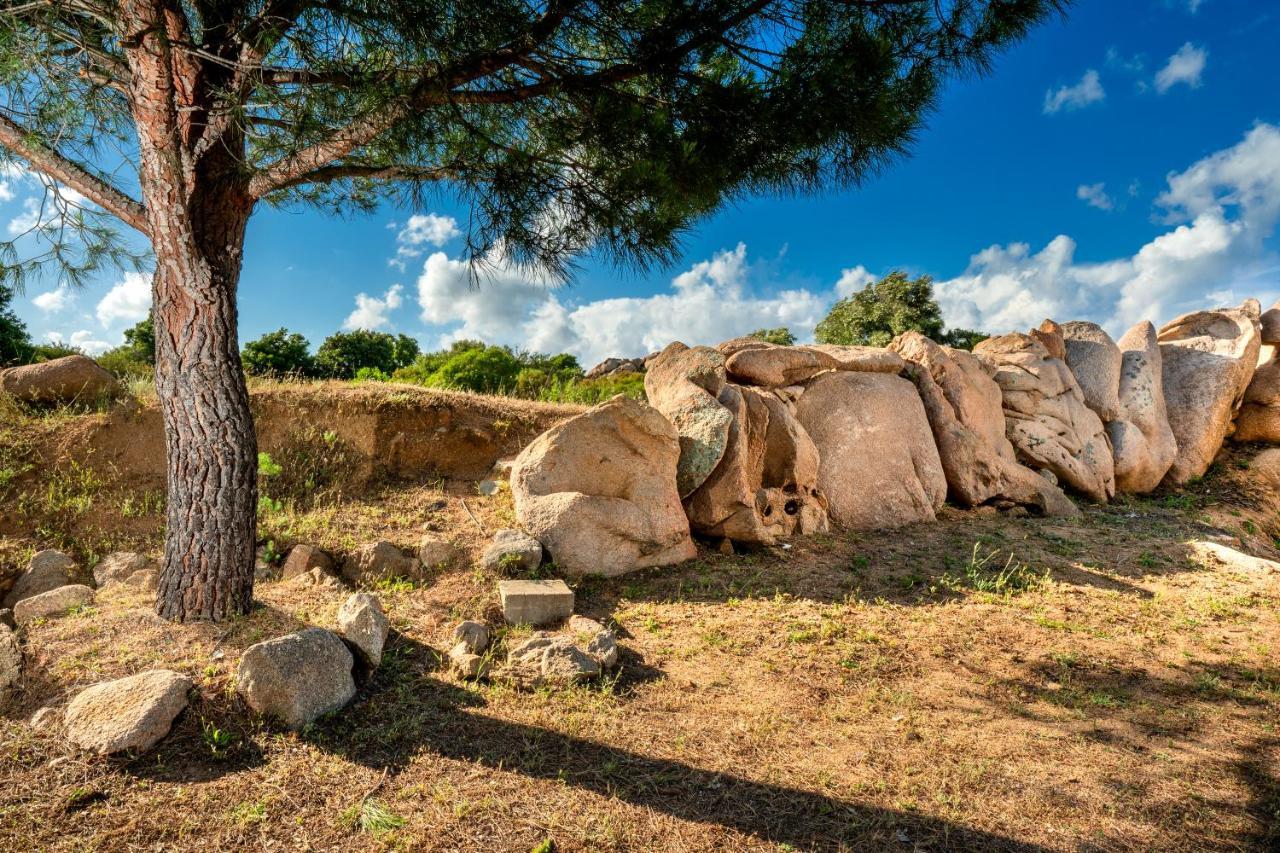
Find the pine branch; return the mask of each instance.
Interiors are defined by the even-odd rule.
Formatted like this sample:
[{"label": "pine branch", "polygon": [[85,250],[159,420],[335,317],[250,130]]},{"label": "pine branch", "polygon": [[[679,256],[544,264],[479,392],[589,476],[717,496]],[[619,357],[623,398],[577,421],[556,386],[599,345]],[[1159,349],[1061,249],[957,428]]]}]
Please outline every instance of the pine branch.
[{"label": "pine branch", "polygon": [[36,137],[4,114],[0,114],[0,144],[29,162],[34,169],[80,193],[125,223],[143,234],[149,234],[145,207],[102,178],[91,173],[78,164],[36,141]]}]

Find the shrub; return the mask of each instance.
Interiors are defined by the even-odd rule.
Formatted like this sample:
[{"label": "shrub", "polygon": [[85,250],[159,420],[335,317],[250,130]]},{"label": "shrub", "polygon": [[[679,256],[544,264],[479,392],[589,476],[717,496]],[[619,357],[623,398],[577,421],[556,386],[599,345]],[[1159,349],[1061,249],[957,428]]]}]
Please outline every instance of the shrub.
[{"label": "shrub", "polygon": [[426,384],[437,387],[471,391],[479,393],[499,393],[515,387],[517,377],[521,369],[520,363],[510,351],[501,347],[491,346],[483,349],[468,349],[448,357],[428,379]]},{"label": "shrub", "polygon": [[125,380],[150,379],[154,378],[154,365],[152,361],[139,358],[134,350],[127,346],[123,346],[109,350],[95,359],[100,366],[118,378]]},{"label": "shrub", "polygon": [[576,379],[562,383],[555,383],[538,396],[542,401],[593,405],[609,399],[619,394],[640,400],[646,400],[643,374],[633,373],[623,373],[591,379]]},{"label": "shrub", "polygon": [[247,373],[262,376],[305,376],[314,374],[315,366],[309,351],[309,341],[299,333],[291,333],[284,327],[246,344],[241,354],[242,362]]},{"label": "shrub", "polygon": [[779,327],[770,329],[759,329],[754,331],[748,336],[762,340],[769,343],[786,346],[794,345],[796,341],[794,334],[787,327]]},{"label": "shrub", "polygon": [[25,324],[12,312],[9,306],[14,294],[12,287],[0,283],[0,367],[12,364],[20,364],[30,360],[31,344]]},{"label": "shrub", "polygon": [[368,381],[385,382],[389,380],[388,374],[376,367],[361,367],[356,373],[354,379],[357,381]]},{"label": "shrub", "polygon": [[315,365],[319,374],[331,378],[352,379],[362,367],[373,367],[389,375],[413,363],[419,353],[419,346],[415,340],[403,334],[395,336],[387,333],[357,330],[349,333],[338,333],[327,338],[320,347],[315,357]]}]

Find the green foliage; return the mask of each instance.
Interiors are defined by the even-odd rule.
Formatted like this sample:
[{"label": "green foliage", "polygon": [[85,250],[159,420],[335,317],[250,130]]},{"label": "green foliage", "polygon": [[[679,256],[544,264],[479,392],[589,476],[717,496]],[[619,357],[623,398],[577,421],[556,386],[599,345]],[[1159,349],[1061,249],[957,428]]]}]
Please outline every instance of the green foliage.
[{"label": "green foliage", "polygon": [[343,811],[339,818],[341,823],[351,829],[375,835],[381,835],[404,826],[405,820],[393,812],[380,800],[372,798],[364,798],[358,803]]},{"label": "green foliage", "polygon": [[493,394],[504,394],[537,400],[557,388],[581,379],[583,372],[575,356],[565,353],[550,355],[514,351],[507,347],[489,346],[473,339],[454,342],[447,350],[420,354],[410,365],[395,372],[394,380],[433,387]]},{"label": "green foliage", "polygon": [[387,382],[390,378],[387,373],[376,367],[365,366],[358,369],[354,378],[357,381]]},{"label": "green foliage", "polygon": [[14,293],[12,288],[0,283],[0,367],[24,363],[29,360],[31,352],[31,342],[25,325],[13,312],[10,307]]},{"label": "green foliage", "polygon": [[933,297],[931,276],[910,279],[903,271],[894,271],[884,278],[837,302],[828,315],[815,329],[815,337],[818,343],[848,345],[885,346],[897,335],[907,331],[918,331],[935,340],[942,338],[943,326],[940,309]]},{"label": "green foliage", "polygon": [[415,340],[403,334],[396,336],[387,333],[364,330],[333,334],[323,342],[315,357],[316,372],[321,376],[340,379],[353,379],[361,368],[375,368],[389,376],[399,369],[412,364],[419,353],[419,346]]},{"label": "green foliage", "polygon": [[314,374],[315,367],[310,352],[310,344],[301,334],[281,328],[246,344],[240,354],[245,371],[251,375],[279,377],[299,377]]},{"label": "green foliage", "polygon": [[482,349],[468,349],[448,357],[428,379],[426,384],[436,387],[470,391],[480,393],[498,393],[515,386],[517,376],[521,370],[520,361],[506,348],[491,346]]},{"label": "green foliage", "polygon": [[125,346],[134,352],[138,358],[149,363],[154,363],[156,346],[153,317],[153,313],[149,313],[147,317],[129,329],[124,332]]},{"label": "green foliage", "polygon": [[817,343],[842,345],[887,346],[897,335],[910,331],[917,331],[939,343],[969,350],[988,335],[970,330],[960,329],[945,332],[940,309],[933,295],[933,279],[926,274],[911,280],[904,271],[893,271],[881,280],[837,302],[814,330]]},{"label": "green foliage", "polygon": [[70,355],[83,354],[79,348],[57,343],[47,343],[32,345],[28,358],[30,363],[39,363],[52,360]]},{"label": "green foliage", "polygon": [[975,542],[970,557],[958,573],[946,572],[940,580],[943,586],[956,590],[966,589],[998,596],[1008,597],[1039,588],[1050,580],[1048,569],[1039,574],[1027,565],[1017,561],[1011,552],[1003,564],[998,562],[999,550],[995,548],[986,554],[981,553],[980,542]]},{"label": "green foliage", "polygon": [[757,338],[766,342],[779,345],[788,346],[794,345],[796,341],[794,334],[787,327],[780,327],[769,329],[759,329],[752,332],[748,337]]},{"label": "green foliage", "polygon": [[543,391],[537,398],[546,402],[570,403],[592,405],[609,399],[619,394],[640,400],[646,399],[643,374],[631,373],[623,373],[592,379],[580,379],[554,384]]}]

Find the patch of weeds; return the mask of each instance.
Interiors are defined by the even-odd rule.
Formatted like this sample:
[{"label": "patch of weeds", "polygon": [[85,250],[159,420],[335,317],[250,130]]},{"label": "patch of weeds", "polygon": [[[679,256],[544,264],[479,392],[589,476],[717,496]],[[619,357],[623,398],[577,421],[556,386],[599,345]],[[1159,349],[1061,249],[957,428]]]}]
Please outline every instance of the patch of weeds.
[{"label": "patch of weeds", "polygon": [[366,798],[342,812],[339,819],[342,825],[349,829],[375,835],[381,835],[395,830],[404,825],[405,820],[393,812],[380,800],[373,798]]},{"label": "patch of weeds", "polygon": [[342,483],[359,461],[358,454],[334,431],[311,426],[290,434],[275,450],[274,458],[270,457],[272,472],[264,475],[271,477],[273,494],[294,500],[307,507],[331,501],[340,497]]},{"label": "patch of weeds", "polygon": [[531,849],[530,853],[554,853],[556,847],[553,839],[547,838],[537,844]]},{"label": "patch of weeds", "polygon": [[220,758],[225,756],[227,750],[236,742],[235,734],[217,727],[212,721],[202,719],[202,739],[206,746],[214,757]]},{"label": "patch of weeds", "polygon": [[1245,519],[1242,523],[1242,528],[1246,534],[1251,536],[1257,534],[1257,527],[1253,521]]},{"label": "patch of weeds", "polygon": [[388,594],[407,593],[413,591],[417,586],[416,582],[409,578],[398,576],[396,577],[379,579],[375,584],[375,589],[380,592]]},{"label": "patch of weeds", "polygon": [[121,500],[119,508],[120,514],[126,518],[140,518],[150,516],[158,516],[164,513],[166,503],[164,491],[144,491],[140,495],[126,494]]},{"label": "patch of weeds", "polygon": [[849,570],[854,573],[860,573],[870,567],[870,561],[868,557],[864,555],[855,555],[850,559]]},{"label": "patch of weeds", "polygon": [[1011,552],[1002,566],[998,561],[1000,549],[994,549],[983,555],[980,542],[975,542],[968,561],[957,574],[947,570],[940,579],[942,585],[953,590],[970,589],[977,592],[1006,597],[1037,589],[1049,580],[1049,573],[1047,569],[1042,573],[1038,573],[1025,564],[1017,561]]},{"label": "patch of weeds", "polygon": [[231,818],[240,827],[248,827],[266,821],[266,806],[264,802],[258,801],[256,802],[245,802],[239,803],[231,809]]},{"label": "patch of weeds", "polygon": [[1145,568],[1153,568],[1159,565],[1161,561],[1157,555],[1149,551],[1146,551],[1139,555],[1138,560],[1139,565]]},{"label": "patch of weeds", "polygon": [[95,497],[105,485],[102,479],[90,468],[81,465],[73,460],[66,468],[55,470],[49,477],[44,489],[33,497],[36,507],[43,512],[52,514],[65,512],[80,516],[85,513],[92,507]]}]

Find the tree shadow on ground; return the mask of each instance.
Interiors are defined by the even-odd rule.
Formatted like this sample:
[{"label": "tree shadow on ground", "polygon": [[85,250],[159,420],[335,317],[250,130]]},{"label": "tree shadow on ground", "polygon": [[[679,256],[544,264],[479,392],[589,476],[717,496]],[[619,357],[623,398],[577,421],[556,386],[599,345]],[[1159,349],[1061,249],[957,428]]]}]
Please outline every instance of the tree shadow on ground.
[{"label": "tree shadow on ground", "polygon": [[476,713],[486,704],[483,693],[443,681],[433,674],[441,659],[437,650],[401,637],[389,672],[380,671],[358,703],[303,733],[313,745],[366,767],[399,773],[425,752],[557,784],[567,785],[693,822],[717,825],[775,843],[806,849],[882,849],[914,844],[917,848],[998,851],[1038,851],[1045,848],[930,817],[851,802],[814,792],[716,772],[678,761],[651,757],[591,740]]}]

